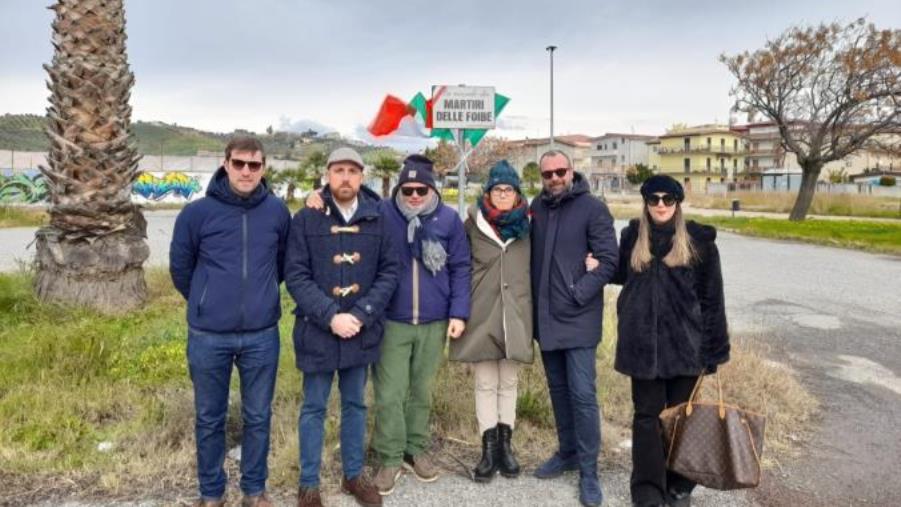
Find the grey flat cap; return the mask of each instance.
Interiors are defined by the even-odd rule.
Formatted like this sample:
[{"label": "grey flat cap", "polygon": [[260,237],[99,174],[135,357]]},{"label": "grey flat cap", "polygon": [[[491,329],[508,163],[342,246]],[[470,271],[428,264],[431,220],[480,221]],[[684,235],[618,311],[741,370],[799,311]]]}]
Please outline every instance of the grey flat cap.
[{"label": "grey flat cap", "polygon": [[353,149],[345,147],[341,147],[332,151],[328,158],[327,167],[337,162],[350,162],[358,165],[361,169],[365,169],[365,165],[362,158],[358,152]]}]

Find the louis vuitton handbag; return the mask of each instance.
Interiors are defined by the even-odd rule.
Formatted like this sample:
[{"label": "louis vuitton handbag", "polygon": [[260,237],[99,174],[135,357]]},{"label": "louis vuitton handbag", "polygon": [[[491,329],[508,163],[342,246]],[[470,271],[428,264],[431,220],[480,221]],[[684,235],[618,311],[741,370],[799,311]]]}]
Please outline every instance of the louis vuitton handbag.
[{"label": "louis vuitton handbag", "polygon": [[700,375],[688,401],[664,410],[660,415],[667,454],[667,468],[705,487],[721,490],[727,490],[757,487],[760,481],[762,448],[764,437],[766,417],[735,406],[724,403],[720,378],[717,372],[716,377],[719,397],[718,402],[698,401],[698,395],[705,375]]}]

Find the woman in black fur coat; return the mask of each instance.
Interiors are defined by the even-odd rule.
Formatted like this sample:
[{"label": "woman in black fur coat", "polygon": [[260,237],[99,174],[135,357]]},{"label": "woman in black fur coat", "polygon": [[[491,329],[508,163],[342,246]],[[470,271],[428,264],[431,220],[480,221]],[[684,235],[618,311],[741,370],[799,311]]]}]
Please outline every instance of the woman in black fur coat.
[{"label": "woman in black fur coat", "polygon": [[618,272],[613,282],[624,285],[617,306],[619,322],[615,369],[632,378],[632,396],[634,405],[631,492],[633,505],[653,505],[688,506],[694,483],[665,469],[666,458],[658,416],[664,408],[686,402],[700,374],[715,372],[718,365],[728,362],[730,349],[724,305],[723,285],[718,251],[715,244],[716,230],[712,227],[685,220],[680,206],[685,194],[678,181],[666,175],[655,175],[642,184],[641,191],[645,204],[640,218],[632,220],[622,232]]}]

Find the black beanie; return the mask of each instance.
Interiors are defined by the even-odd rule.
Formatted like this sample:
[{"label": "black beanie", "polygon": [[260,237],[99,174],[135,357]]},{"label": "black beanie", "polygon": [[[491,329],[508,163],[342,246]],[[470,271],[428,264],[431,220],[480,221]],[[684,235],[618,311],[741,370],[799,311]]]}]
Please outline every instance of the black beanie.
[{"label": "black beanie", "polygon": [[394,191],[395,195],[398,190],[403,184],[413,182],[420,183],[428,186],[438,192],[435,182],[433,168],[433,162],[425,156],[417,154],[409,155],[404,161],[402,169],[399,175],[397,185]]},{"label": "black beanie", "polygon": [[682,185],[675,179],[667,175],[653,175],[643,183],[640,189],[641,194],[645,199],[656,193],[662,192],[673,195],[678,202],[684,201],[684,191]]}]

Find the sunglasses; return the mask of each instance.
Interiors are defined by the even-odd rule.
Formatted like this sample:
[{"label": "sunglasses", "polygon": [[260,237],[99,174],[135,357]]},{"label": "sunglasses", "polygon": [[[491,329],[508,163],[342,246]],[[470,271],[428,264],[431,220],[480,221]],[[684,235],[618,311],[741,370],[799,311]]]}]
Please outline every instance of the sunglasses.
[{"label": "sunglasses", "polygon": [[401,192],[404,196],[409,197],[415,193],[419,196],[422,197],[426,196],[429,190],[429,187],[425,186],[423,187],[401,187]]},{"label": "sunglasses", "polygon": [[544,180],[550,180],[554,175],[558,178],[562,178],[566,175],[570,168],[559,168],[554,170],[542,171],[541,174]]},{"label": "sunglasses", "polygon": [[247,161],[239,159],[234,158],[230,159],[231,166],[237,171],[241,171],[246,165],[251,172],[257,172],[261,170],[263,166],[263,162],[257,161]]},{"label": "sunglasses", "polygon": [[656,206],[662,201],[666,207],[670,207],[674,205],[676,201],[675,196],[668,194],[662,196],[658,195],[651,195],[645,198],[646,203],[651,206]]}]

